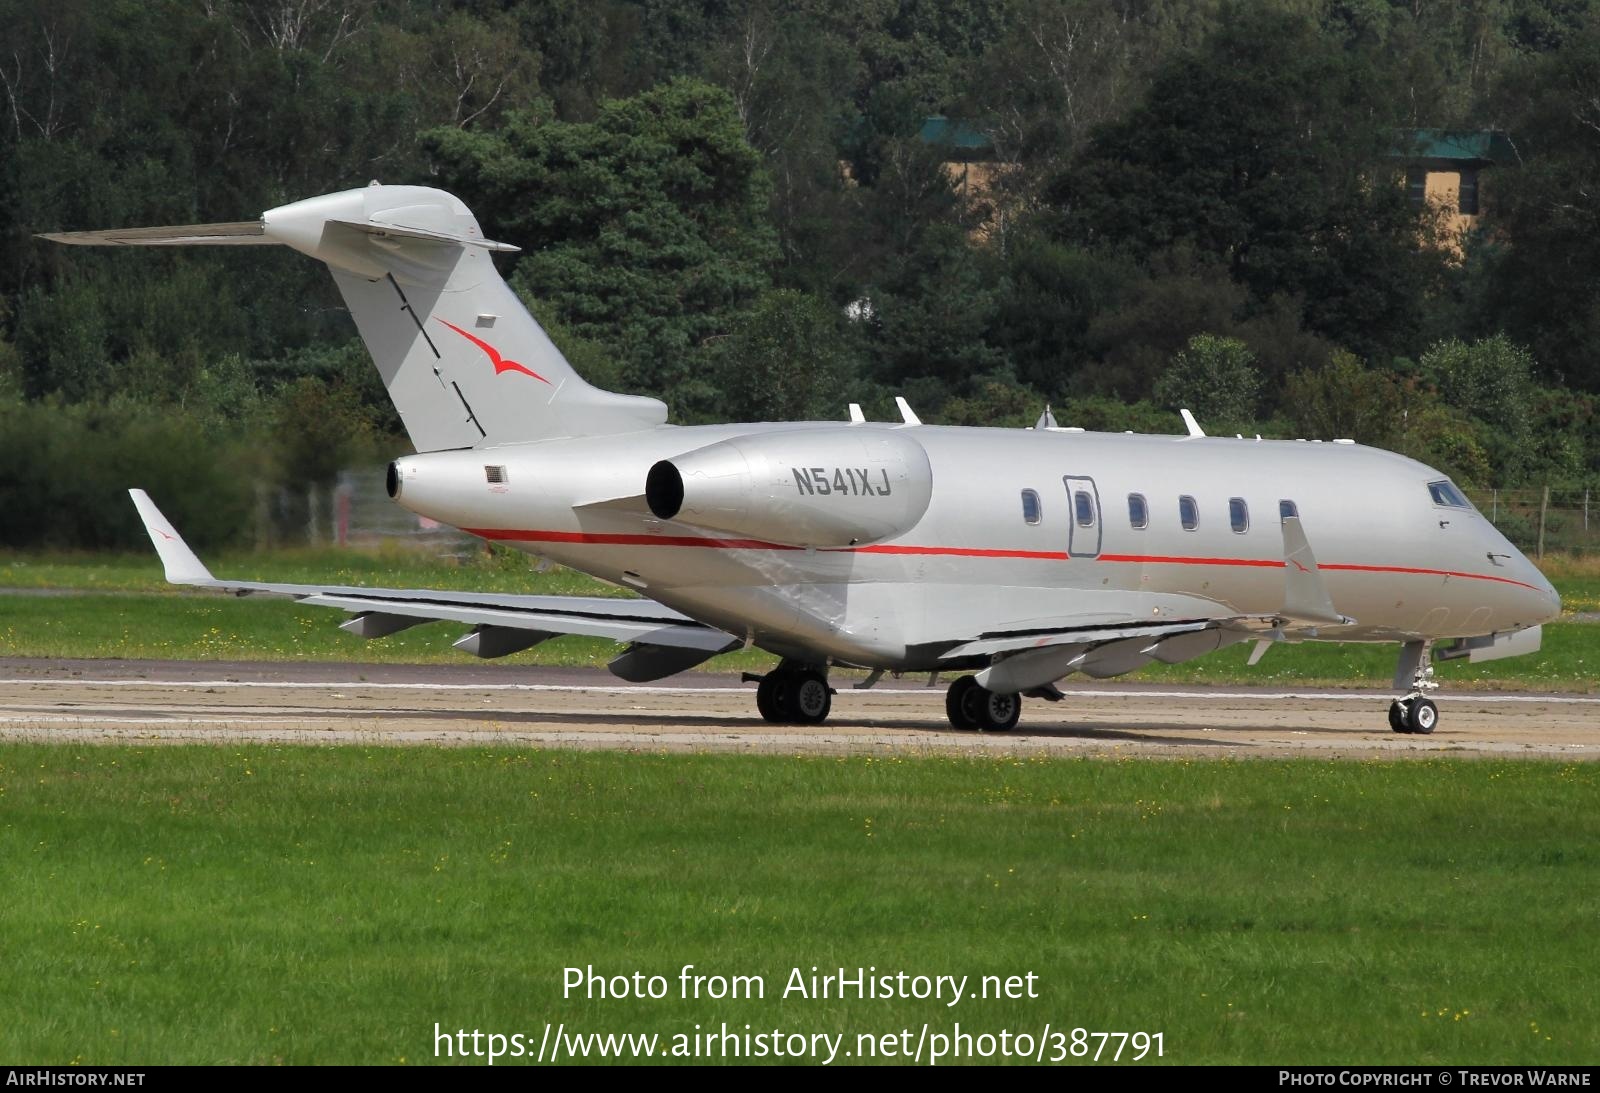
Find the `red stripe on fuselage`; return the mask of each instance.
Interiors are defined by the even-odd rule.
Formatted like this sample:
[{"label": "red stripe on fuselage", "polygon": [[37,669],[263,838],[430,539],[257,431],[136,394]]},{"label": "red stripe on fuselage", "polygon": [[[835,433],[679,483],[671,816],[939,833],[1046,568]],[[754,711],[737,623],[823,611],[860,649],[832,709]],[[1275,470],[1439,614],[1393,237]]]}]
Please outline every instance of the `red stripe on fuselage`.
[{"label": "red stripe on fuselage", "polygon": [[[702,548],[793,551],[805,548],[752,539],[640,534],[482,529],[462,529],[476,536],[495,541],[541,542],[598,545],[692,547]],[[1069,561],[1067,552],[982,548],[885,544],[850,548],[825,548],[825,552],[1057,561]],[[1283,560],[1155,555],[1102,554],[1096,558],[1083,557],[1086,562],[1262,568],[1284,568]],[[1318,570],[1434,576],[1488,581],[1541,591],[1536,586],[1502,576],[1428,568],[1330,563],[1319,563]]]},{"label": "red stripe on fuselage", "polygon": [[804,548],[752,539],[733,539],[641,534],[540,531],[501,529],[477,529],[465,528],[461,530],[485,539],[499,541],[543,542],[600,545],[693,547],[725,549],[778,550],[800,550]]},{"label": "red stripe on fuselage", "polygon": [[1104,562],[1121,563],[1195,565],[1206,565],[1269,568],[1281,568],[1285,565],[1282,560],[1262,559],[1249,559],[1217,557],[1156,556],[1103,554],[1097,559]]},{"label": "red stripe on fuselage", "polygon": [[1066,552],[1050,551],[1035,551],[1000,549],[925,546],[887,544],[852,548],[837,548],[845,552],[894,555],[933,555],[962,557],[1005,558],[1064,561],[1070,557]]},{"label": "red stripe on fuselage", "polygon": [[[1319,571],[1336,571],[1438,576],[1506,583],[1540,592],[1537,587],[1514,579],[1495,575],[1427,568],[1333,563],[1318,563]],[[1282,568],[1286,565],[1282,560],[1168,556],[1119,555],[1103,554],[1098,559],[1105,562],[1124,563]]]}]

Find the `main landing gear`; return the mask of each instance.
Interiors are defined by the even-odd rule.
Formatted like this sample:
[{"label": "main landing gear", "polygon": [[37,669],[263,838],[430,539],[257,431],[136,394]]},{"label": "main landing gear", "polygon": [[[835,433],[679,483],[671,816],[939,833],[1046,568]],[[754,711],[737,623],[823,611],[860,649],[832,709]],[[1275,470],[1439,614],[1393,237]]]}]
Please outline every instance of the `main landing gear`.
[{"label": "main landing gear", "polygon": [[973,676],[961,676],[951,684],[947,692],[946,703],[947,716],[952,726],[960,730],[992,732],[1009,731],[1017,724],[1021,710],[1021,694],[995,692],[982,687]]},{"label": "main landing gear", "polygon": [[1392,703],[1389,712],[1389,724],[1394,733],[1431,735],[1438,723],[1439,717],[1437,706],[1427,695],[1441,686],[1433,679],[1434,672],[1426,643],[1417,643],[1421,648],[1409,644],[1402,653],[1401,668],[1397,673],[1397,685],[1403,681],[1406,668],[1411,668],[1412,673],[1410,693]]},{"label": "main landing gear", "polygon": [[770,723],[815,725],[824,722],[830,711],[833,692],[824,672],[813,667],[783,664],[764,676],[745,675],[745,681],[757,681],[757,707],[763,718]]}]

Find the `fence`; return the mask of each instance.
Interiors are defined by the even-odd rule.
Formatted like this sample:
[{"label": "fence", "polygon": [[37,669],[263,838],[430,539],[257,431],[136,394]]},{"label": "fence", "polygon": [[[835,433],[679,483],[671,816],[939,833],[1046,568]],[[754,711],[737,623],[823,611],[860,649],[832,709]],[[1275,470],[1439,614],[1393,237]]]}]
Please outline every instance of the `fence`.
[{"label": "fence", "polygon": [[1537,558],[1547,552],[1600,553],[1600,496],[1592,496],[1589,489],[1532,488],[1511,490],[1489,489],[1465,491],[1476,506],[1515,546]]},{"label": "fence", "polygon": [[311,486],[304,489],[257,487],[254,537],[258,549],[290,544],[374,546],[383,541],[402,541],[440,555],[464,555],[484,549],[482,543],[474,537],[418,515],[393,502],[387,495],[384,467],[342,470],[332,490]]}]

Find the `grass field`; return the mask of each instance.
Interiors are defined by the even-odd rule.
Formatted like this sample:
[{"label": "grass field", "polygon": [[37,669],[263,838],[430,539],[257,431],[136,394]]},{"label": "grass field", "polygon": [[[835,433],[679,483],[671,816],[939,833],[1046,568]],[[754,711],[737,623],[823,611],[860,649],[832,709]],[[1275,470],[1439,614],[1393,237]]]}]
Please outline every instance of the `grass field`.
[{"label": "grass field", "polygon": [[[0,749],[0,919],[0,1057],[10,1062],[433,1062],[433,1026],[538,1035],[547,1020],[580,1032],[683,1032],[698,1024],[854,1034],[911,1030],[1092,1029],[1163,1032],[1167,1062],[1586,1063],[1600,1054],[1600,917],[1600,768],[1540,762],[1165,762],[784,758],[478,750],[8,746]],[[971,975],[1038,975],[1037,1000],[938,1002],[781,999],[789,968]],[[562,999],[562,968],[592,965],[604,974],[663,974],[673,986],[665,1001]],[[680,1000],[677,975],[684,963],[708,974],[764,976],[763,1001]]]},{"label": "grass field", "polygon": [[[208,660],[324,660],[414,663],[462,663],[468,658],[449,646],[467,627],[432,624],[369,643],[338,630],[343,614],[280,600],[232,598],[174,590],[164,584],[158,564],[150,556],[0,556],[0,587],[36,592],[63,591],[72,595],[0,594],[0,655],[52,658],[166,658]],[[480,554],[464,565],[394,549],[386,551],[301,551],[223,558],[215,569],[238,579],[430,587],[560,594],[623,594],[619,590],[563,568],[536,574],[520,554]],[[1389,686],[1396,650],[1390,646],[1306,644],[1273,648],[1257,666],[1248,666],[1249,644],[1181,665],[1151,665],[1130,678],[1161,682],[1236,685]],[[1600,624],[1572,621],[1548,625],[1540,654],[1475,665],[1455,661],[1438,665],[1439,679],[1451,686],[1587,691],[1600,687]],[[602,666],[618,649],[604,640],[563,638],[498,663],[511,670],[527,665]],[[1552,558],[1548,567],[1570,614],[1600,609],[1600,560]],[[723,671],[765,671],[775,660],[754,649],[714,658],[706,667]]]}]

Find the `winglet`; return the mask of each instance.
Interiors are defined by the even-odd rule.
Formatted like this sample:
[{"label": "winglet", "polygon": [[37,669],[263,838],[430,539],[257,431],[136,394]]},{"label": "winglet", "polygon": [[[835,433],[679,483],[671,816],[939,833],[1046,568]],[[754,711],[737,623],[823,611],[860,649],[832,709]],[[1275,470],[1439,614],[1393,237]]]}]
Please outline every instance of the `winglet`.
[{"label": "winglet", "polygon": [[1179,412],[1188,432],[1188,436],[1192,438],[1202,438],[1207,435],[1203,430],[1189,409],[1181,408]]},{"label": "winglet", "polygon": [[1288,516],[1281,519],[1284,544],[1286,581],[1283,614],[1287,619],[1333,625],[1343,625],[1354,621],[1336,611],[1298,516]]},{"label": "winglet", "polygon": [[175,584],[204,584],[215,583],[215,578],[187,545],[143,489],[130,489],[129,493],[137,509],[147,532],[164,566],[166,581]]}]

